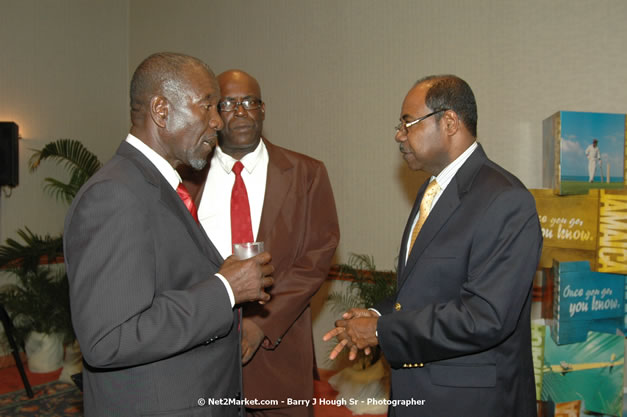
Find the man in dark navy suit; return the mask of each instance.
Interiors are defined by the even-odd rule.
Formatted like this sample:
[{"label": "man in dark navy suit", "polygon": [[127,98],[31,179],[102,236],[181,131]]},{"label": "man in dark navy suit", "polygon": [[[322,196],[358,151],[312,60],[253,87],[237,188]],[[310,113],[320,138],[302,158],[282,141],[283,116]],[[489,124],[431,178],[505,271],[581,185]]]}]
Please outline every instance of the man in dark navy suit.
[{"label": "man in dark navy suit", "polygon": [[474,94],[467,83],[455,75],[428,76],[418,81],[405,97],[395,139],[406,162],[411,170],[423,170],[432,175],[419,191],[403,235],[398,267],[398,290],[394,297],[373,310],[355,309],[347,312],[325,339],[337,336],[340,341],[332,353],[332,359],[345,347],[350,349],[350,357],[355,357],[357,350],[379,346],[391,366],[391,400],[406,401],[388,410],[392,416],[453,416],[528,417],[536,415],[534,378],[531,352],[530,315],[532,283],[542,246],[541,231],[533,197],[518,179],[490,160],[476,140],[477,112]]}]

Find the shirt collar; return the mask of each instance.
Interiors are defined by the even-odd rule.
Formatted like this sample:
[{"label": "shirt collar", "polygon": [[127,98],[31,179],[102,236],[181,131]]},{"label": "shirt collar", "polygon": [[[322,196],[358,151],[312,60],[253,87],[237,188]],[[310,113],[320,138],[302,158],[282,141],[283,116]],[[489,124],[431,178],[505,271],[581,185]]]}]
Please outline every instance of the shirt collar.
[{"label": "shirt collar", "polygon": [[[251,152],[242,157],[240,161],[244,165],[244,169],[250,174],[254,171],[256,167],[262,159],[262,157],[267,151],[263,140],[260,140],[258,146]],[[237,160],[224,152],[219,145],[216,145],[214,157],[228,175],[232,170],[233,166]]]},{"label": "shirt collar", "polygon": [[442,190],[448,185],[459,169],[466,161],[478,146],[478,144],[475,140],[472,145],[468,147],[465,151],[446,167],[435,177],[431,177],[430,181],[435,178],[440,186]]},{"label": "shirt collar", "polygon": [[181,181],[181,178],[178,172],[171,166],[169,162],[141,140],[129,133],[125,141],[135,148],[145,156],[157,169],[165,178],[167,182],[171,185],[173,189],[176,189]]}]

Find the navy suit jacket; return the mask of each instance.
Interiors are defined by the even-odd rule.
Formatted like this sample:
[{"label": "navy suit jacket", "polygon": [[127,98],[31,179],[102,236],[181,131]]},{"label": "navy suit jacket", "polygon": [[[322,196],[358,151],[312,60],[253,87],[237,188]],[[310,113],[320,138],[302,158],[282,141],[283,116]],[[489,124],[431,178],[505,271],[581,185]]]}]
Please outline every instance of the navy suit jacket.
[{"label": "navy suit jacket", "polygon": [[423,405],[391,407],[389,414],[399,416],[457,417],[462,416],[536,416],[534,377],[531,352],[530,315],[532,283],[541,252],[542,240],[541,231],[533,197],[518,179],[488,159],[480,145],[461,167],[432,209],[418,236],[406,263],[405,258],[407,240],[427,183],[420,189],[403,235],[398,268],[398,290],[395,297],[379,306],[378,339],[382,350],[391,367],[392,399],[424,400]]},{"label": "navy suit jacket", "polygon": [[237,315],[232,309],[225,286],[214,274],[224,262],[200,226],[195,222],[177,194],[151,162],[135,148],[124,142],[113,157],[79,191],[67,215],[64,234],[64,251],[69,281],[73,325],[84,357],[84,410],[86,416],[170,416],[237,416],[241,408],[233,405],[201,405],[205,402],[241,397],[241,375],[239,334],[237,330]]}]

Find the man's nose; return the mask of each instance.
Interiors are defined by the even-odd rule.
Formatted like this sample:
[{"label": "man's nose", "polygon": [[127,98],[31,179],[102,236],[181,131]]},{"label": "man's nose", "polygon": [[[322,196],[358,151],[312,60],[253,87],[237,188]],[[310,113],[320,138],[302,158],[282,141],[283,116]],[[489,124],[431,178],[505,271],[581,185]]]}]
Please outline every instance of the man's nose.
[{"label": "man's nose", "polygon": [[234,108],[235,115],[240,116],[245,116],[247,112],[247,110],[246,110],[241,102],[237,102],[235,105],[235,110]]},{"label": "man's nose", "polygon": [[222,130],[224,126],[224,123],[222,119],[218,113],[216,113],[210,120],[209,125],[213,130],[218,131]]},{"label": "man's nose", "polygon": [[395,141],[399,143],[404,142],[407,138],[406,134],[405,134],[401,132],[403,131],[399,130],[395,132],[395,136],[394,137]]}]

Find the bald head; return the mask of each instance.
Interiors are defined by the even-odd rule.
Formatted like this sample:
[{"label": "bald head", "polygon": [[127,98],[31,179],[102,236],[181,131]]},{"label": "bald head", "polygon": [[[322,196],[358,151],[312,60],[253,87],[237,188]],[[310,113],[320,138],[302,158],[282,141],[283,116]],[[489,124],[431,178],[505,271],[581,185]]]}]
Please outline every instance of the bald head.
[{"label": "bald head", "polygon": [[246,88],[259,99],[262,99],[260,87],[256,79],[244,71],[233,69],[232,70],[228,70],[218,75],[217,79],[223,96],[226,96],[224,90],[228,91],[235,86],[239,88]]}]

